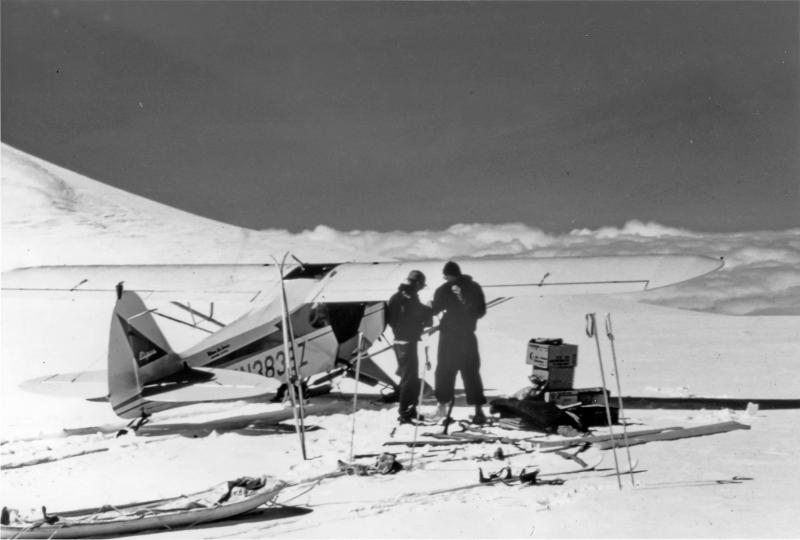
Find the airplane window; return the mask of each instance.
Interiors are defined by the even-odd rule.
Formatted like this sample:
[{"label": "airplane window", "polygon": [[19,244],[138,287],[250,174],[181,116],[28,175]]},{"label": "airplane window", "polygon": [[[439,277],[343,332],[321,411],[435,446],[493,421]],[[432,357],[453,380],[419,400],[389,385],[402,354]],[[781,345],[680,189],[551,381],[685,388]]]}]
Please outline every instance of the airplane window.
[{"label": "airplane window", "polygon": [[309,322],[313,328],[317,329],[325,326],[329,323],[327,306],[323,303],[317,303],[312,305],[309,314]]}]

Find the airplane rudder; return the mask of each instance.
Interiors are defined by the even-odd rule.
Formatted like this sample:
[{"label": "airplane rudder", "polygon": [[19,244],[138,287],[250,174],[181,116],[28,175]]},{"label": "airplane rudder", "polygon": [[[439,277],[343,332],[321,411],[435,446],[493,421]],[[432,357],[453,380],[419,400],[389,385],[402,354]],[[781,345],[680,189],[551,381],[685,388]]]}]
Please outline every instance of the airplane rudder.
[{"label": "airplane rudder", "polygon": [[108,378],[108,394],[110,403],[115,413],[126,418],[129,406],[134,404],[140,397],[142,388],[139,380],[135,358],[122,323],[124,319],[117,308],[120,302],[118,301],[112,314],[110,325],[107,368]]},{"label": "airplane rudder", "polygon": [[136,413],[135,407],[141,400],[141,392],[144,385],[153,380],[170,374],[180,369],[180,359],[173,353],[154,318],[153,311],[148,309],[137,293],[125,290],[119,297],[113,310],[110,327],[108,355],[108,374],[109,398],[116,413],[121,416]]},{"label": "airplane rudder", "polygon": [[139,295],[131,291],[124,291],[116,303],[113,316],[124,332],[130,348],[139,361],[152,361],[166,354],[171,354],[172,350],[153,316],[154,310],[148,309]]}]

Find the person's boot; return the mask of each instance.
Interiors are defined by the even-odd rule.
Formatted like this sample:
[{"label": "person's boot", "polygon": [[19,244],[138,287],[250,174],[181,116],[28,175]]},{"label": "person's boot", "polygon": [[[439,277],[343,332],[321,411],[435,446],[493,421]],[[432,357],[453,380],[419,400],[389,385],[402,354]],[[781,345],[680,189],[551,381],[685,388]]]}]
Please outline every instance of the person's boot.
[{"label": "person's boot", "polygon": [[410,406],[407,410],[400,413],[398,417],[398,422],[401,424],[406,424],[424,421],[425,417],[421,414],[418,413],[415,406]]},{"label": "person's boot", "polygon": [[482,409],[482,405],[475,405],[475,413],[470,421],[474,424],[482,425],[486,423],[487,419]]},{"label": "person's boot", "polygon": [[449,407],[447,403],[443,403],[439,402],[435,413],[432,417],[431,420],[435,422],[442,420],[447,417]]}]

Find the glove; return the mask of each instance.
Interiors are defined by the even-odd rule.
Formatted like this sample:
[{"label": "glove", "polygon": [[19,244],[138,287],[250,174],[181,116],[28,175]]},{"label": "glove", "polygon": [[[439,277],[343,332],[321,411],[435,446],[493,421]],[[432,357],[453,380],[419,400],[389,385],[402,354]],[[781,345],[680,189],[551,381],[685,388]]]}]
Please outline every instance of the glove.
[{"label": "glove", "polygon": [[459,301],[463,303],[464,301],[462,294],[461,288],[457,285],[453,285],[450,290],[455,294]]}]

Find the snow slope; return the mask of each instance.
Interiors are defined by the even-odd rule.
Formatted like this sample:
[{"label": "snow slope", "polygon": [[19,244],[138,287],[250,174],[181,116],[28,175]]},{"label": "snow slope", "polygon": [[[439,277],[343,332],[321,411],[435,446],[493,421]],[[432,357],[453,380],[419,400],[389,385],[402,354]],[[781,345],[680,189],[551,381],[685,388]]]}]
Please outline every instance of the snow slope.
[{"label": "snow slope", "polygon": [[[247,231],[194,216],[116,190],[3,146],[3,268],[45,263],[250,262],[291,247],[341,258],[509,253],[571,254],[669,252],[719,253],[729,255],[727,269],[702,280],[647,295],[650,301],[738,313],[788,313],[776,316],[735,316],[672,309],[638,302],[632,297],[583,297],[512,301],[496,308],[478,325],[484,377],[489,397],[511,394],[526,384],[525,346],[529,337],[561,337],[580,346],[576,387],[600,385],[596,344],[584,334],[585,313],[612,313],[623,393],[627,395],[729,397],[755,402],[769,398],[800,398],[800,318],[797,314],[795,257],[800,252],[796,231],[706,235],[643,224],[553,237],[522,226],[461,225],[442,232],[390,233],[342,233],[321,227],[294,235],[284,231]],[[169,538],[356,537],[796,537],[800,531],[796,490],[800,477],[796,461],[798,410],[775,411],[751,406],[745,410],[628,409],[630,429],[700,425],[736,419],[752,429],[671,442],[657,442],[630,448],[640,467],[635,489],[625,477],[621,492],[614,477],[604,476],[614,461],[610,451],[587,450],[603,457],[602,470],[564,476],[564,485],[480,487],[430,495],[431,491],[475,483],[479,466],[496,471],[503,462],[468,459],[495,453],[497,445],[476,445],[454,454],[460,461],[444,461],[441,453],[419,450],[415,469],[392,476],[342,477],[287,489],[278,502],[310,509],[310,513],[272,509],[247,519],[196,529],[148,535]],[[101,299],[30,299],[2,298],[1,352],[2,503],[25,510],[45,504],[50,510],[175,495],[243,475],[269,473],[293,482],[334,470],[338,459],[349,459],[352,426],[355,453],[381,452],[383,442],[413,437],[410,425],[395,429],[395,409],[363,400],[353,416],[350,381],[341,381],[331,396],[312,401],[309,422],[321,428],[308,433],[309,461],[299,458],[296,434],[278,432],[258,420],[291,417],[281,405],[252,403],[211,404],[169,411],[156,424],[184,424],[151,437],[115,436],[103,429],[123,426],[105,404],[56,399],[24,393],[16,387],[22,380],[54,372],[103,369],[111,303]],[[553,455],[534,451],[509,460],[516,467],[536,465],[544,472],[561,472],[566,463]],[[183,328],[163,327],[176,347],[192,339]],[[611,356],[606,337],[600,342],[608,374]],[[7,467],[43,457],[55,461],[18,468]],[[460,401],[454,415],[464,419],[471,411]],[[236,306],[222,306],[221,317],[236,316]],[[236,431],[231,427],[255,423],[259,429]],[[386,354],[378,362],[391,369],[394,359]],[[63,428],[91,428],[66,437]],[[736,483],[717,483],[735,476],[751,479]],[[427,345],[435,352],[435,337]]]}]

